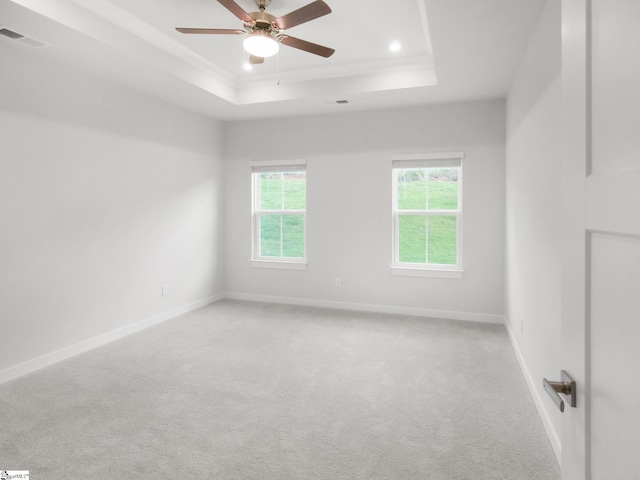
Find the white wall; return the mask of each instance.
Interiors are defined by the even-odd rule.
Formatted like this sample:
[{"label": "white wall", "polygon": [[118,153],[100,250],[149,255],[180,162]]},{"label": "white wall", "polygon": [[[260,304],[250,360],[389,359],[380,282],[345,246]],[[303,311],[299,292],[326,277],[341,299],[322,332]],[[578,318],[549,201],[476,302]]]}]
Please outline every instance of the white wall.
[{"label": "white wall", "polygon": [[[462,318],[501,320],[503,311],[504,235],[504,101],[484,102],[295,118],[232,122],[225,125],[226,286],[228,291],[239,298],[286,297],[287,301],[307,302],[312,304],[356,307],[383,306],[392,310]],[[391,153],[465,150],[463,199],[464,205],[462,249],[465,273],[463,279],[443,279],[391,276]],[[307,246],[308,268],[304,271],[252,268],[249,261],[251,254],[251,198],[249,162],[253,160],[307,158]],[[342,277],[342,288],[335,288],[335,277]]]},{"label": "white wall", "polygon": [[[76,344],[212,296],[223,291],[222,244],[222,195],[221,126],[215,121],[186,112],[63,67],[11,47],[0,47],[0,260],[0,375],[10,376],[16,365]],[[162,284],[170,285],[170,296],[161,297]]]},{"label": "white wall", "polygon": [[559,435],[560,413],[542,389],[541,378],[557,379],[561,373],[560,354],[561,266],[560,249],[561,217],[560,206],[562,129],[561,116],[561,65],[560,2],[550,0],[546,7],[507,98],[506,222],[506,246],[505,309],[507,325],[539,410],[558,456],[560,449]]}]

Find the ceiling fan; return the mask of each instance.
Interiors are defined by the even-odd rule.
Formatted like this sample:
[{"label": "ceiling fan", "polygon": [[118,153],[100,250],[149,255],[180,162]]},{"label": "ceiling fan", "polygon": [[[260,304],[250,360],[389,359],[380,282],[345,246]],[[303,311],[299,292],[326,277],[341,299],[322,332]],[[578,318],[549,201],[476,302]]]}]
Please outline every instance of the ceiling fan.
[{"label": "ceiling fan", "polygon": [[333,54],[336,50],[290,36],[283,31],[331,13],[330,7],[323,0],[318,0],[278,18],[265,12],[266,7],[270,6],[271,0],[254,0],[260,11],[248,13],[233,0],[219,0],[217,1],[244,23],[244,29],[175,28],[178,32],[188,34],[241,35],[245,35],[244,48],[250,55],[250,64],[262,64],[265,58],[276,54],[279,49],[279,43],[327,58]]}]

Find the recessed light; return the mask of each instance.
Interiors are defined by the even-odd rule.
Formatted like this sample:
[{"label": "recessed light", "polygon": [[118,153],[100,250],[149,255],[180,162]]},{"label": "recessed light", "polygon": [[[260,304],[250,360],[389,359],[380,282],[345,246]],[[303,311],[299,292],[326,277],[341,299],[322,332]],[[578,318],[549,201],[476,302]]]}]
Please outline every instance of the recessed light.
[{"label": "recessed light", "polygon": [[398,41],[393,41],[389,46],[389,50],[393,52],[396,52],[400,50],[401,48],[401,43]]},{"label": "recessed light", "polygon": [[254,68],[253,67],[251,64],[247,63],[246,63],[244,65],[244,70],[246,71],[250,71]]}]

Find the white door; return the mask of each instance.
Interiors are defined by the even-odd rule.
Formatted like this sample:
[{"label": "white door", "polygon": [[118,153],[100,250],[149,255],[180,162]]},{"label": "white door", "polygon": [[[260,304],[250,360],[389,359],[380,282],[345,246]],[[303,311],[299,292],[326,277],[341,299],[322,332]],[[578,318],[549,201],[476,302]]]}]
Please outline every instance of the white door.
[{"label": "white door", "polygon": [[567,408],[563,414],[562,435],[562,480],[632,480],[640,478],[640,0],[563,0],[563,104],[566,146],[563,163],[563,274],[562,343],[564,351],[563,367],[576,379],[578,392],[577,408]]}]

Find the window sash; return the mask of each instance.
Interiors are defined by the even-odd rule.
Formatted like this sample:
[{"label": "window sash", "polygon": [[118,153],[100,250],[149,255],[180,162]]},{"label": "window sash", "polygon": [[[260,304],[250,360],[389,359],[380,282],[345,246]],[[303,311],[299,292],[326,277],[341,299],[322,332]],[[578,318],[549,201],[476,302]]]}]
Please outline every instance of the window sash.
[{"label": "window sash", "polygon": [[[458,269],[461,265],[460,257],[461,251],[461,212],[436,212],[415,212],[409,213],[398,211],[393,212],[393,246],[394,250],[393,257],[393,266],[398,266],[414,268]],[[456,218],[456,260],[455,264],[430,263],[429,258],[429,244],[428,217],[449,216]],[[400,228],[399,221],[400,217],[405,215],[414,216],[421,216],[426,218],[427,229],[425,232],[425,242],[424,246],[425,252],[425,262],[404,262],[400,261]]]},{"label": "window sash", "polygon": [[[253,219],[253,229],[254,233],[253,246],[253,258],[258,260],[281,261],[292,261],[296,262],[305,261],[306,257],[306,228],[307,224],[306,219],[306,212],[298,212],[288,211],[275,214],[271,212],[254,212]],[[261,217],[266,215],[297,216],[302,216],[303,236],[303,257],[294,257],[284,256],[284,241],[283,228],[284,222],[281,222],[280,239],[280,256],[271,256],[262,254],[261,241]]]},{"label": "window sash", "polygon": [[[404,209],[398,207],[398,178],[403,169],[394,167],[392,170],[393,173],[392,178],[393,183],[392,190],[392,209],[394,212],[411,213],[427,213],[425,212],[436,213],[447,212],[462,213],[462,164],[455,166],[450,165],[446,168],[454,167],[458,167],[457,196],[456,209],[430,209],[428,199],[429,192],[427,182],[427,189],[425,193],[427,195],[426,204],[426,208],[422,209]],[[431,166],[429,167],[410,167],[413,168],[445,168]]]}]

